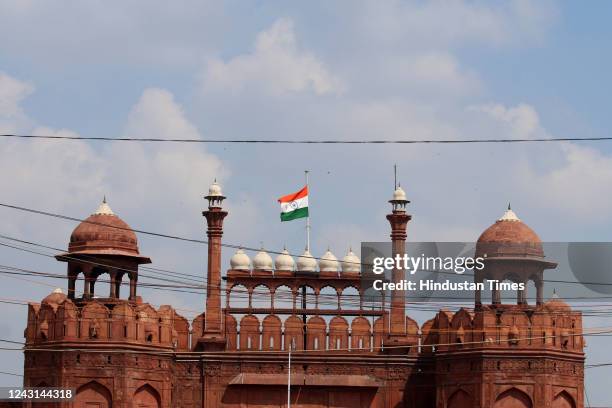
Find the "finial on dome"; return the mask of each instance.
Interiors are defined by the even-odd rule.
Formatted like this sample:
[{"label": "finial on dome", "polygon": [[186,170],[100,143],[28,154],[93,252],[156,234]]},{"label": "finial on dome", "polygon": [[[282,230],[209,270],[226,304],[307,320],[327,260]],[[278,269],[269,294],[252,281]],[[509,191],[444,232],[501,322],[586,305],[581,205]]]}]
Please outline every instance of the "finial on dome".
[{"label": "finial on dome", "polygon": [[98,208],[93,214],[96,215],[114,215],[114,214],[112,210],[108,204],[106,198],[104,194],[102,203],[100,204]]},{"label": "finial on dome", "polygon": [[511,210],[511,204],[509,201],[507,209],[510,210]]},{"label": "finial on dome", "polygon": [[497,220],[499,221],[521,221],[516,214],[511,208],[511,206],[509,202],[508,205],[507,209],[500,219]]}]

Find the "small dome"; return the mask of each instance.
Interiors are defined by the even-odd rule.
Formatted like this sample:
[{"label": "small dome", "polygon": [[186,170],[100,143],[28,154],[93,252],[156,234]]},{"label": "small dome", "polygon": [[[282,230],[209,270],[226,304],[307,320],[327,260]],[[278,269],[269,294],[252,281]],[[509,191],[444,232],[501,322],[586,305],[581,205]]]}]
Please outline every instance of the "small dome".
[{"label": "small dome", "polygon": [[571,307],[565,302],[555,293],[553,293],[553,295],[550,300],[547,301],[544,305],[545,308],[551,311],[567,311],[567,312],[571,311]]},{"label": "small dome", "polygon": [[349,251],[342,261],[342,272],[360,272],[360,259],[353,252],[350,248]]},{"label": "small dome", "polygon": [[394,192],[393,195],[393,200],[396,201],[407,201],[407,196],[405,192],[401,187],[402,186],[398,186]]},{"label": "small dome", "polygon": [[317,267],[317,262],[309,251],[305,250],[303,254],[298,258],[297,263],[297,267],[298,271],[311,272],[315,272]]},{"label": "small dome", "polygon": [[74,229],[71,235],[68,247],[68,254],[105,255],[116,255],[127,256],[135,258],[140,258],[140,263],[150,263],[150,259],[139,255],[137,237],[131,227],[115,214],[113,213],[105,198],[96,211]]},{"label": "small dome", "polygon": [[253,259],[253,270],[273,270],[273,261],[269,254],[262,249],[255,256]]},{"label": "small dome", "polygon": [[522,222],[509,206],[501,218],[483,232],[478,239],[476,246],[476,256],[481,258],[485,253],[489,257],[534,257],[543,258],[544,254],[541,241],[537,234],[528,226]]},{"label": "small dome", "polygon": [[56,288],[47,296],[43,299],[42,303],[45,304],[54,305],[58,305],[65,301],[67,297],[63,292],[61,288]]},{"label": "small dome", "polygon": [[328,249],[323,255],[319,261],[319,270],[322,272],[337,272],[339,269],[339,263],[335,255]]},{"label": "small dome", "polygon": [[249,270],[251,262],[249,257],[242,249],[238,249],[235,254],[231,257],[230,261],[231,269],[236,270]]},{"label": "small dome", "polygon": [[210,185],[209,190],[208,196],[214,197],[217,196],[223,196],[221,186],[217,183],[216,178],[213,183]]},{"label": "small dome", "polygon": [[280,255],[278,255],[275,261],[275,270],[280,271],[293,271],[295,267],[295,261],[290,255],[286,248],[285,248]]}]

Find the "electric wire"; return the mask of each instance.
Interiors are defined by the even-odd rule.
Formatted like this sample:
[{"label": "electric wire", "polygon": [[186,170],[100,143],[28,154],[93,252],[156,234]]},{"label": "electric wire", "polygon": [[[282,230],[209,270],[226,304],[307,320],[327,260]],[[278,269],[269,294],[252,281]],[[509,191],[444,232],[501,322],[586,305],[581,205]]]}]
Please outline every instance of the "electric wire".
[{"label": "electric wire", "polygon": [[488,143],[524,143],[547,142],[562,142],[611,141],[612,137],[570,137],[548,138],[504,138],[464,139],[368,139],[364,140],[350,139],[256,139],[218,139],[210,138],[206,139],[182,138],[143,138],[121,137],[98,137],[84,136],[48,135],[5,134],[1,134],[0,137],[8,139],[31,139],[64,140],[106,141],[119,142],[161,142],[184,143],[251,144],[465,144]]}]

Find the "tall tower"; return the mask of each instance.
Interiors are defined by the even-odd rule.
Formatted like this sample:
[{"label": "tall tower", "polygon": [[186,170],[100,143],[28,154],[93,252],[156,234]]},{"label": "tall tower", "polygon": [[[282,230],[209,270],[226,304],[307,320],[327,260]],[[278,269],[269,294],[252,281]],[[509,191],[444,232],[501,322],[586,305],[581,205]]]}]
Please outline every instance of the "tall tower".
[{"label": "tall tower", "polygon": [[[406,251],[407,225],[412,216],[406,213],[406,206],[409,202],[405,192],[399,185],[394,192],[393,197],[389,202],[392,204],[392,213],[386,216],[391,226],[392,255],[394,258],[398,255],[403,256]],[[391,296],[390,329],[390,339],[391,343],[395,343],[406,336],[405,296],[405,291],[393,290]],[[405,279],[405,271],[402,269],[394,268],[392,272],[392,282],[398,283]]]},{"label": "tall tower", "polygon": [[208,200],[208,209],[202,213],[207,221],[208,251],[205,323],[203,338],[198,339],[197,349],[213,351],[220,351],[225,349],[226,340],[222,328],[222,316],[220,291],[221,279],[221,240],[223,232],[223,221],[229,212],[223,210],[222,203],[225,198],[222,193],[221,187],[215,180],[209,188],[209,192],[205,199]]}]

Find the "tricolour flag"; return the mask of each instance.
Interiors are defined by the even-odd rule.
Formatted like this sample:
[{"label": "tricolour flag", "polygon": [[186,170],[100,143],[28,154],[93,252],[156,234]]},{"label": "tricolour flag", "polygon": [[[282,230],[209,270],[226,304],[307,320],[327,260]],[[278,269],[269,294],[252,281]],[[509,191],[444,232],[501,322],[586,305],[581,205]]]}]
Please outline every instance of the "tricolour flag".
[{"label": "tricolour flag", "polygon": [[306,186],[299,191],[295,193],[284,196],[278,199],[281,206],[281,221],[288,221],[300,218],[308,217],[308,186]]}]

